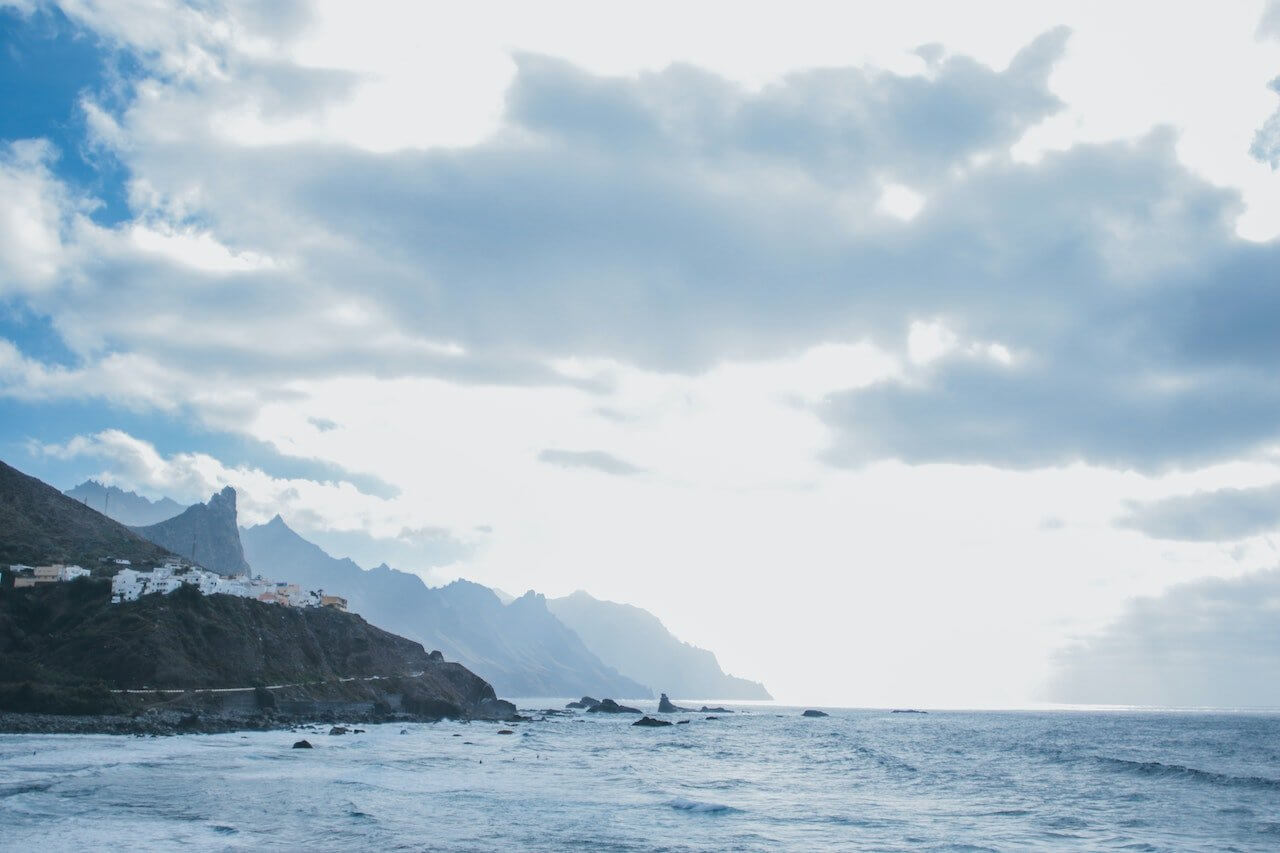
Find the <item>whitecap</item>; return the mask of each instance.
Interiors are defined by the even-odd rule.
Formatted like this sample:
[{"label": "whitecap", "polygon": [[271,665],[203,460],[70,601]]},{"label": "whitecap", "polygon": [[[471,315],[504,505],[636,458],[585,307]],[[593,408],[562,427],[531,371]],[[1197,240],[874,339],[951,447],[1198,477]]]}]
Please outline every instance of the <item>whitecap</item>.
[{"label": "whitecap", "polygon": [[678,797],[666,803],[672,808],[683,811],[703,813],[727,813],[740,811],[739,809],[720,803],[700,801]]}]

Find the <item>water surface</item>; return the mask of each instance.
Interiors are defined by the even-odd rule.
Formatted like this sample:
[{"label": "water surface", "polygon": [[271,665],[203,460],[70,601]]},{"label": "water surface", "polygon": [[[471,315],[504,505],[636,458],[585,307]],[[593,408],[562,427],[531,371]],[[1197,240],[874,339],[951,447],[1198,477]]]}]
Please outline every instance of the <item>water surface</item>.
[{"label": "water surface", "polygon": [[[631,728],[632,716],[581,715],[513,725],[515,735],[499,735],[500,723],[451,723],[372,726],[362,735],[276,732],[147,738],[71,735],[0,735],[0,848],[27,851],[118,848],[386,850],[803,850],[824,847],[857,850],[1280,850],[1280,715],[1080,712],[935,712],[924,716],[837,710],[828,718],[801,719],[799,709],[738,708],[740,712],[709,722],[704,714],[672,715],[692,722],[661,729]],[[312,751],[289,749],[303,735],[317,746]]]}]

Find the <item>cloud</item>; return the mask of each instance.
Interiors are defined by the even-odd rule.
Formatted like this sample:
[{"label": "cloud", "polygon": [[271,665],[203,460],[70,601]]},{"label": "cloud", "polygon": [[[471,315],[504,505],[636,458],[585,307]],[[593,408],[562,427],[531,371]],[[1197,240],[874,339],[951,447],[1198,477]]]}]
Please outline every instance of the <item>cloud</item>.
[{"label": "cloud", "polygon": [[1160,596],[1135,600],[1120,619],[1101,634],[1062,651],[1056,659],[1048,696],[1051,700],[1072,703],[1128,704],[1182,707],[1280,707],[1280,602],[1280,569],[1272,569],[1229,580],[1208,580],[1177,586]]},{"label": "cloud", "polygon": [[[1264,123],[1257,131],[1250,149],[1251,155],[1258,160],[1269,165],[1274,169],[1280,168],[1280,107]],[[1280,76],[1271,82],[1270,88],[1280,94]],[[1277,21],[1275,29],[1276,35],[1280,37],[1280,12],[1276,12],[1274,16]],[[1274,8],[1280,11],[1280,4]]]},{"label": "cloud", "polygon": [[1280,483],[1260,487],[1244,488],[1228,488],[1172,497],[1152,502],[1131,504],[1131,511],[1117,522],[1119,526],[1134,529],[1156,538],[1189,541],[1232,541],[1280,529]]},{"label": "cloud", "polygon": [[576,451],[556,449],[544,449],[538,455],[539,460],[550,464],[568,468],[588,468],[612,475],[628,476],[642,473],[644,469],[640,468],[603,451]]},{"label": "cloud", "polygon": [[[259,35],[252,15],[232,5],[226,27],[212,27],[198,10],[150,27],[132,11],[116,23],[89,8],[77,18],[138,53],[143,73],[124,109],[101,109],[111,130],[97,139],[128,167],[135,222],[112,230],[78,220],[54,181],[39,198],[76,226],[64,229],[56,274],[25,298],[82,359],[76,377],[126,353],[142,372],[165,376],[163,396],[229,429],[303,380],[339,376],[438,376],[463,384],[570,384],[576,380],[547,366],[563,358],[602,358],[665,373],[700,374],[726,362],[790,356],[819,344],[870,344],[911,362],[900,376],[810,402],[832,435],[826,460],[848,466],[882,458],[1037,467],[1077,461],[1147,470],[1203,463],[1256,450],[1280,434],[1280,385],[1269,368],[1280,349],[1265,319],[1279,311],[1280,244],[1246,244],[1233,233],[1240,198],[1191,174],[1178,160],[1173,135],[1160,130],[1131,143],[1080,145],[1030,163],[1013,160],[1008,149],[1062,106],[1047,84],[1068,35],[1057,28],[1030,42],[1000,71],[962,56],[928,53],[919,76],[859,67],[795,72],[755,91],[687,64],[627,77],[601,76],[549,57],[519,53],[500,131],[475,146],[376,152],[332,142],[323,133],[325,112],[360,80],[263,57],[262,47],[305,28],[302,18]],[[920,324],[946,329],[950,344],[924,360],[910,358]],[[882,210],[884,194],[898,186],[925,202],[907,222]],[[93,384],[67,381],[62,394]]]},{"label": "cloud", "polygon": [[32,443],[34,453],[62,460],[83,458],[103,460],[109,467],[93,476],[102,482],[166,496],[187,504],[205,500],[209,495],[229,485],[237,489],[241,525],[264,522],[279,513],[299,521],[304,527],[325,529],[333,532],[356,531],[362,535],[399,541],[403,547],[449,537],[447,530],[422,527],[419,516],[398,504],[399,492],[393,488],[383,494],[371,494],[350,480],[377,479],[359,477],[322,480],[296,476],[274,476],[258,467],[246,465],[231,466],[206,453],[161,454],[153,444],[120,430],[110,429],[90,435],[78,435],[63,443]]}]

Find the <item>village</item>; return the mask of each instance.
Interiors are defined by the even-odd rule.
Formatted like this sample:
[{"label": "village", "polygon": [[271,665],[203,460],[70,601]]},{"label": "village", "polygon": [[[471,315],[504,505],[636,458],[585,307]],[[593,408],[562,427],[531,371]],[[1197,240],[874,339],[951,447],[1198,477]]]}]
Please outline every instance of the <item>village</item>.
[{"label": "village", "polygon": [[[128,560],[106,558],[102,559],[119,567],[111,582],[111,603],[116,604],[137,600],[144,595],[170,593],[185,585],[193,587],[203,595],[224,594],[292,607],[327,607],[346,612],[347,599],[318,590],[303,591],[296,583],[278,582],[245,574],[229,577],[215,573],[176,557],[171,557],[149,571],[134,569]],[[9,567],[15,589],[53,583],[67,582],[92,575],[89,569],[76,565],[55,564],[40,566],[14,564]]]}]

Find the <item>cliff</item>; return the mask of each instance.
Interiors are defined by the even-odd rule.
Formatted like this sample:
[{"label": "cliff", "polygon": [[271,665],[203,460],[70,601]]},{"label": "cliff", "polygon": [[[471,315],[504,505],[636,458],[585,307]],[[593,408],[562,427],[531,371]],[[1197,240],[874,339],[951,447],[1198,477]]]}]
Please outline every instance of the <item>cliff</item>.
[{"label": "cliff", "polygon": [[581,590],[569,596],[548,601],[549,610],[572,630],[607,663],[636,678],[678,697],[714,699],[772,699],[763,684],[725,674],[712,652],[681,641],[669,632],[658,618],[644,609],[631,605],[599,600]]},{"label": "cliff", "polygon": [[349,684],[367,699],[394,688],[407,709],[430,710],[433,716],[489,716],[509,712],[509,704],[497,702],[493,687],[464,667],[428,654],[420,644],[374,627],[357,615],[324,608],[293,608],[223,595],[203,596],[189,586],[168,595],[148,595],[134,602],[110,605],[108,581],[84,579],[30,589],[0,590],[0,710],[57,710],[30,706],[31,695],[49,695],[51,705],[62,699],[57,691],[129,689],[213,689],[318,683]]},{"label": "cliff", "polygon": [[236,491],[229,486],[212,496],[207,504],[194,504],[178,515],[156,524],[134,528],[139,535],[212,571],[231,576],[249,572],[251,568],[245,558],[237,524]]}]

